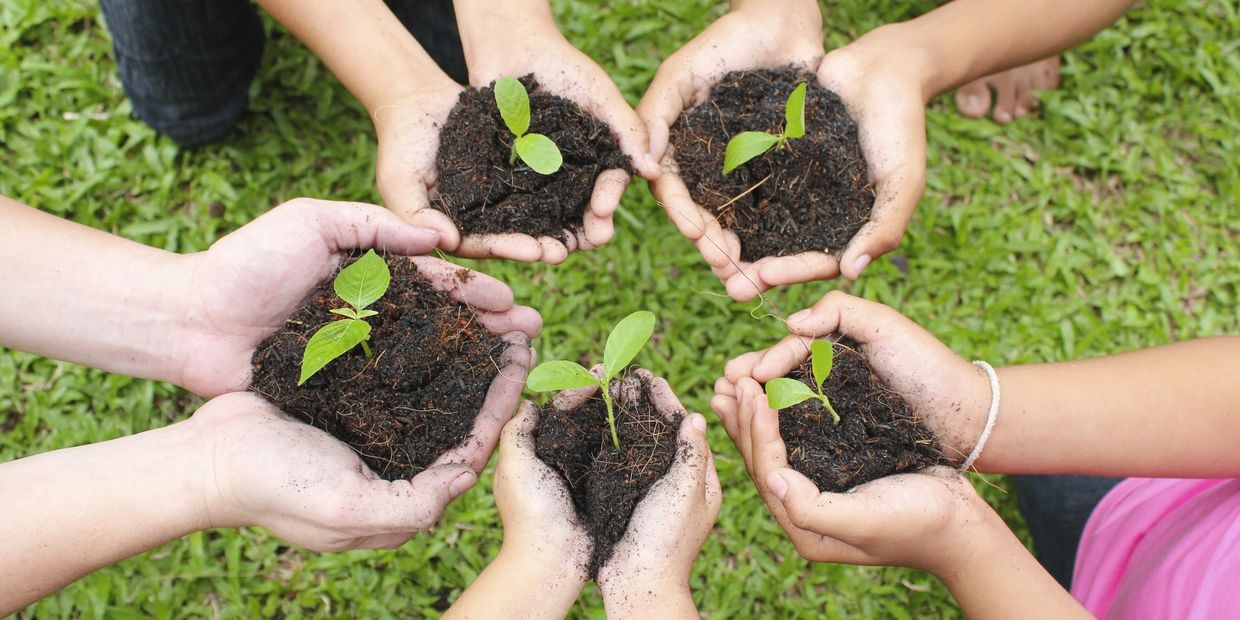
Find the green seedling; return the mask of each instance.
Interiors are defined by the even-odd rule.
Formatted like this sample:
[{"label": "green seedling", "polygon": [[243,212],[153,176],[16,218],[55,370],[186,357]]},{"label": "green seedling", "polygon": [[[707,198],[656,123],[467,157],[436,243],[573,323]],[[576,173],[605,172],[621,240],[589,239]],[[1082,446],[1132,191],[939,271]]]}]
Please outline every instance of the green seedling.
[{"label": "green seedling", "polygon": [[494,84],[494,92],[496,103],[505,124],[515,137],[510,154],[509,165],[514,165],[518,157],[533,170],[544,175],[553,174],[561,168],[563,161],[562,154],[554,142],[548,137],[542,134],[528,132],[531,116],[529,96],[524,86],[519,80],[509,77],[501,77]]},{"label": "green seedling", "polygon": [[334,280],[333,287],[337,295],[351,307],[335,308],[330,311],[345,318],[331,322],[317,330],[309,340],[304,351],[298,386],[302,384],[333,360],[348,352],[360,343],[367,357],[372,355],[368,342],[372,326],[364,319],[379,313],[366,308],[382,297],[390,285],[391,275],[386,262],[371,249],[355,262],[342,270]]},{"label": "green seedling", "polygon": [[540,364],[529,373],[526,385],[535,392],[544,392],[575,389],[594,386],[600,387],[606,408],[613,446],[619,451],[620,444],[616,428],[612,397],[609,388],[611,382],[633,359],[651,337],[656,320],[655,315],[648,311],[637,311],[622,319],[609,334],[605,345],[602,377],[598,377],[585,367],[574,362],[561,360],[550,361]]},{"label": "green seedling", "polygon": [[766,383],[765,388],[769,408],[777,410],[785,409],[810,399],[818,399],[831,415],[836,425],[840,424],[840,418],[823,391],[823,385],[831,372],[833,364],[833,344],[826,340],[815,340],[811,345],[811,367],[817,390],[816,392],[803,382],[798,380],[784,377],[773,379]]},{"label": "green seedling", "polygon": [[741,133],[731,138],[726,147],[722,174],[726,175],[739,166],[765,153],[773,148],[783,148],[787,140],[805,136],[805,105],[807,86],[804,82],[795,88],[786,101],[785,110],[786,123],[783,132],[779,134],[751,131]]}]

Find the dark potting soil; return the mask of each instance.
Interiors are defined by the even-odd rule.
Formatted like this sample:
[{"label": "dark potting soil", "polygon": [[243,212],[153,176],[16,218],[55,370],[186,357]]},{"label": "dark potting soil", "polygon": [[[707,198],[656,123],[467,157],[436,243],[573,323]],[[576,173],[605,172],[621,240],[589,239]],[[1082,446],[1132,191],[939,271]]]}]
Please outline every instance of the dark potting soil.
[{"label": "dark potting soil", "polygon": [[[360,346],[334,360],[299,387],[297,383],[305,344],[317,328],[339,317],[329,310],[347,305],[334,294],[330,280],[314,291],[306,304],[287,319],[283,327],[260,344],[253,357],[253,389],[289,415],[328,432],[354,449],[371,469],[386,480],[408,479],[422,471],[444,452],[464,443],[499,367],[497,361],[507,345],[476,322],[474,309],[453,300],[446,292],[437,291],[418,274],[416,265],[406,258],[388,259],[392,277],[390,289],[370,308],[380,313],[367,319],[373,328],[369,342],[373,355],[368,359]],[[473,274],[462,269],[463,278]]]},{"label": "dark potting soil", "polygon": [[[640,395],[635,402],[615,398],[614,405],[621,451],[614,448],[606,418],[606,409],[601,397],[593,398],[574,410],[559,411],[550,406],[541,407],[535,438],[537,456],[562,475],[567,483],[576,512],[595,542],[589,570],[589,577],[594,578],[626,531],[634,509],[655,482],[669,470],[676,455],[679,420],[669,421],[658,412],[651,399],[648,383],[643,380]],[[615,396],[621,381],[617,380],[610,385]]]},{"label": "dark potting soil", "polygon": [[[852,339],[844,338],[835,344],[833,369],[824,386],[824,392],[841,418],[838,425],[818,400],[811,399],[780,412],[780,431],[787,448],[790,466],[813,480],[822,491],[840,492],[882,477],[950,463],[942,456],[942,449],[930,430],[912,414],[903,399],[884,385],[859,352],[860,346]],[[809,360],[787,375],[814,387]]]},{"label": "dark potting soil", "polygon": [[502,120],[491,86],[464,91],[440,133],[440,144],[437,156],[437,180],[434,207],[447,215],[463,234],[516,232],[537,237],[548,236],[565,241],[567,232],[580,232],[598,174],[611,168],[634,172],[610,128],[567,99],[542,90],[531,74],[520,79],[529,93],[531,112],[530,132],[544,134],[553,140],[563,155],[562,169],[548,176],[531,170],[519,159],[512,165],[508,164],[514,137]]},{"label": "dark potting soil", "polygon": [[[769,256],[783,256],[809,251],[841,251],[869,218],[875,195],[867,180],[867,166],[860,147],[856,125],[836,94],[819,86],[813,74],[787,67],[779,69],[727,73],[714,87],[708,100],[683,113],[671,129],[670,142],[680,175],[695,202],[715,214],[722,226],[735,232],[741,242],[741,259],[750,262]],[[783,148],[773,149],[724,175],[722,171],[727,141],[743,131],[783,132],[785,122],[785,101],[800,82],[806,82],[805,137],[788,140]]]}]

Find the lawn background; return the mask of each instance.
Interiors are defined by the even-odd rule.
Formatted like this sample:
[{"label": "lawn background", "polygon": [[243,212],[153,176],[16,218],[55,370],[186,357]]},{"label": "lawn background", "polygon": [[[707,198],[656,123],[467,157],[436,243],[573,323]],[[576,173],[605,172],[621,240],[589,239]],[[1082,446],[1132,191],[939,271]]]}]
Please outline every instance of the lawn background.
[{"label": "lawn background", "polygon": [[[1240,332],[1240,216],[1240,161],[1235,137],[1240,134],[1240,21],[1235,3],[1156,1],[1143,3],[1112,28],[1065,56],[1063,88],[1044,96],[1043,111],[1007,127],[957,116],[945,97],[928,110],[928,184],[902,248],[873,265],[858,283],[812,283],[770,295],[785,313],[806,306],[834,286],[892,305],[925,326],[964,356],[1006,364],[1093,356],[1205,335]],[[176,252],[197,251],[281,201],[298,196],[374,201],[374,138],[368,116],[325,68],[287,32],[267,20],[270,38],[245,121],[225,143],[186,153],[130,117],[97,5],[86,1],[5,0],[0,12],[0,192],[66,218]],[[435,530],[394,551],[311,554],[286,546],[260,529],[198,533],[89,576],[24,612],[30,617],[436,617],[484,567],[502,540],[488,472],[477,487],[450,507]],[[711,386],[727,359],[778,339],[780,323],[750,317],[753,304],[734,304],[638,181],[624,197],[615,241],[596,252],[575,255],[561,266],[472,263],[511,283],[519,300],[541,310],[547,326],[536,344],[542,360],[600,353],[606,327],[635,308],[653,309],[662,319],[653,345],[637,361],[667,377],[690,409],[707,412]],[[717,425],[709,431],[726,497],[722,514],[695,567],[691,588],[704,615],[712,617],[956,617],[960,612],[938,580],[914,570],[811,565],[799,558],[758,500],[737,454]],[[138,432],[183,418],[201,402],[168,385],[122,377],[5,350],[0,359],[0,461]],[[660,62],[725,8],[704,0],[598,2],[555,1],[558,20],[568,38],[603,65],[634,104]],[[934,2],[893,1],[829,3],[828,44],[835,47],[884,22],[911,18]],[[1000,477],[982,491],[1018,529],[1023,527]],[[573,617],[603,617],[598,592],[590,585],[573,611]]]}]

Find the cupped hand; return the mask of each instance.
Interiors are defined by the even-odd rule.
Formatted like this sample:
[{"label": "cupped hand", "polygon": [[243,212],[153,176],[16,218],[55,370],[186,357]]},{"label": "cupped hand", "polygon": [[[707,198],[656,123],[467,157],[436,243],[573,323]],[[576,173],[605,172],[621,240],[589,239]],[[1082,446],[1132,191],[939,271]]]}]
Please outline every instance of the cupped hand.
[{"label": "cupped hand", "polygon": [[[501,77],[518,77],[532,73],[544,90],[572,101],[607,126],[617,137],[620,149],[629,158],[634,169],[644,178],[655,178],[659,173],[658,165],[650,154],[646,129],[605,70],[566,40],[556,27],[548,6],[522,9],[503,5],[475,6],[463,9],[460,20],[471,85],[482,87]],[[483,256],[498,255],[528,261],[562,262],[572,250],[588,250],[606,243],[614,236],[613,215],[630,180],[629,174],[621,169],[611,169],[599,174],[579,233],[566,244],[551,237],[536,238],[513,233],[466,238],[457,253],[464,256]]]},{"label": "cupped hand", "polygon": [[740,261],[740,242],[735,234],[721,227],[714,215],[694,202],[678,172],[674,155],[668,148],[670,128],[684,111],[706,100],[714,84],[728,72],[791,65],[810,71],[817,66],[823,55],[822,18],[816,2],[780,2],[776,5],[751,1],[722,16],[663,62],[636,110],[649,129],[652,154],[661,161],[662,174],[650,184],[652,191],[680,232],[691,240],[734,298],[746,301],[775,284],[835,276],[835,261],[820,252],[748,263]]},{"label": "cupped hand", "polygon": [[[872,260],[899,247],[924,188],[926,171],[925,105],[933,93],[926,92],[925,82],[933,74],[914,58],[895,58],[890,50],[902,48],[901,35],[881,26],[853,42],[826,55],[817,69],[818,82],[839,95],[858,127],[858,136],[869,170],[869,180],[876,194],[871,216],[849,243],[838,260],[839,270],[846,278],[857,279]],[[770,286],[798,281],[795,269],[782,274],[773,265],[760,269],[759,280]]]},{"label": "cupped hand", "polygon": [[955,568],[971,550],[970,540],[994,528],[1007,529],[957,470],[937,466],[917,474],[901,474],[869,482],[845,493],[822,493],[808,478],[788,466],[786,447],[779,433],[779,413],[769,408],[761,386],[751,378],[744,378],[737,384],[734,440],[764,501],[799,553],[810,561],[872,565],[896,565],[917,568],[941,575]]},{"label": "cupped hand", "polygon": [[[206,397],[247,388],[251,378],[251,358],[256,347],[304,303],[310,292],[335,274],[343,254],[356,249],[373,248],[387,255],[412,255],[428,252],[436,245],[436,233],[407,224],[391,212],[373,205],[298,198],[275,208],[240,229],[218,240],[209,250],[187,257],[189,291],[179,336],[172,342],[184,364],[177,384]],[[514,381],[524,382],[524,367],[520,350],[541,330],[541,319],[534,309],[514,305],[511,291],[504,283],[480,273],[462,278],[463,269],[432,257],[412,258],[436,288],[450,291],[454,299],[478,309],[480,322],[493,333],[504,335],[514,349],[505,362],[523,368],[517,378],[515,368],[501,373],[491,388],[496,400],[506,400],[505,421],[515,407],[521,388]]]},{"label": "cupped hand", "polygon": [[635,509],[624,536],[616,545],[612,555],[599,571],[598,582],[608,606],[609,615],[619,613],[623,618],[625,605],[638,605],[650,595],[655,599],[673,598],[682,593],[687,600],[688,579],[694,561],[721,511],[722,495],[713,457],[706,439],[706,421],[699,413],[688,414],[665,380],[655,377],[645,369],[629,373],[617,392],[617,399],[632,399],[643,384],[649,385],[654,405],[667,420],[681,419],[678,432],[676,456],[668,472],[653,485]]},{"label": "cupped hand", "polygon": [[[504,427],[494,485],[494,492],[504,529],[502,554],[526,565],[556,568],[555,572],[568,577],[580,588],[588,579],[588,569],[593,543],[577,516],[567,485],[562,477],[536,456],[534,434],[538,420],[538,410],[529,401],[521,403],[517,416]],[[564,407],[566,400],[560,400],[551,406]]]},{"label": "cupped hand", "polygon": [[441,130],[462,93],[462,87],[443,74],[432,83],[419,83],[416,91],[405,95],[393,94],[386,103],[377,105],[371,113],[378,140],[376,175],[377,186],[385,206],[411,224],[439,232],[438,246],[446,252],[456,252],[461,242],[461,235],[455,224],[448,216],[432,207],[430,200],[437,182],[437,158]]},{"label": "cupped hand", "polygon": [[768,349],[744,354],[728,362],[724,377],[717,381],[712,406],[735,444],[740,436],[738,416],[738,385],[747,379],[763,384],[800,366],[809,356],[809,343],[813,338],[837,334],[852,337],[860,346],[860,352],[885,384],[902,397],[916,416],[925,422],[943,446],[945,456],[952,462],[961,463],[973,448],[985,425],[990,403],[990,383],[984,371],[961,358],[924,329],[891,308],[832,290],[810,309],[793,314],[788,322],[793,333]]},{"label": "cupped hand", "polygon": [[196,448],[203,451],[208,467],[204,473],[203,502],[210,527],[262,526],[284,540],[318,551],[335,551],[357,548],[394,548],[435,524],[445,506],[475,483],[478,475],[472,465],[442,458],[411,480],[385,481],[370,470],[352,449],[320,430],[285,416],[260,396],[245,392],[222,395],[201,406],[188,423],[197,435]]}]

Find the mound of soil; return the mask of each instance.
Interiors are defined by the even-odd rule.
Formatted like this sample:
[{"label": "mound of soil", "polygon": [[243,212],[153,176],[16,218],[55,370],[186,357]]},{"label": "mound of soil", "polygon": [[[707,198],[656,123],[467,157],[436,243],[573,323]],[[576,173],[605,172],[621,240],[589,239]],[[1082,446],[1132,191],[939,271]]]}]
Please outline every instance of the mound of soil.
[{"label": "mound of soil", "polygon": [[[820,87],[814,75],[790,68],[729,73],[714,87],[710,99],[682,114],[671,129],[670,142],[680,175],[695,202],[715,214],[722,226],[735,232],[741,242],[741,259],[751,262],[767,256],[783,256],[809,251],[829,252],[843,249],[870,216],[875,196],[867,181],[867,166],[858,141],[857,128],[837,94]],[[788,140],[783,148],[773,149],[723,176],[722,171],[727,142],[743,131],[764,131],[779,135],[784,129],[786,100],[799,83],[806,82],[805,137]]]},{"label": "mound of soil", "polygon": [[[285,321],[284,327],[261,343],[253,356],[254,377],[251,388],[288,414],[325,431],[352,447],[372,470],[386,480],[408,479],[421,472],[443,453],[461,444],[470,432],[490,386],[499,371],[498,361],[507,343],[478,325],[473,309],[432,288],[410,260],[399,258],[387,261],[393,277],[388,292],[370,308],[380,313],[367,319],[373,328],[369,343],[374,356],[367,358],[360,346],[331,362],[300,387],[296,385],[305,344],[319,327],[339,317],[329,310],[347,305],[335,295],[329,280],[313,292],[308,302]],[[473,274],[463,269],[463,278]]]},{"label": "mound of soil", "polygon": [[580,232],[598,174],[611,168],[634,172],[610,129],[569,100],[543,91],[531,74],[520,79],[529,94],[531,110],[530,132],[544,134],[553,140],[563,155],[563,168],[549,176],[536,173],[519,159],[513,165],[508,164],[514,137],[502,120],[491,86],[464,91],[440,133],[440,144],[437,156],[438,174],[433,206],[447,215],[464,235],[509,232],[566,239],[565,231]]},{"label": "mound of soil", "polygon": [[[810,400],[780,411],[780,431],[787,447],[790,466],[815,482],[822,491],[841,492],[881,477],[918,470],[935,465],[949,464],[932,432],[913,414],[900,396],[886,387],[859,352],[860,346],[852,339],[844,338],[835,344],[833,369],[824,386],[824,392],[842,419],[838,425],[818,400]],[[809,360],[787,375],[814,387]]]},{"label": "mound of soil", "polygon": [[[606,408],[601,397],[593,398],[574,410],[561,412],[548,405],[541,409],[534,437],[537,456],[563,476],[568,486],[576,512],[595,542],[589,570],[590,578],[596,577],[599,569],[611,556],[615,546],[623,536],[635,508],[653,484],[669,470],[676,455],[679,420],[669,421],[658,412],[651,399],[648,382],[643,379],[640,395],[635,401],[613,400],[621,451],[614,448],[606,418]],[[611,383],[612,396],[618,395],[620,380]]]}]

